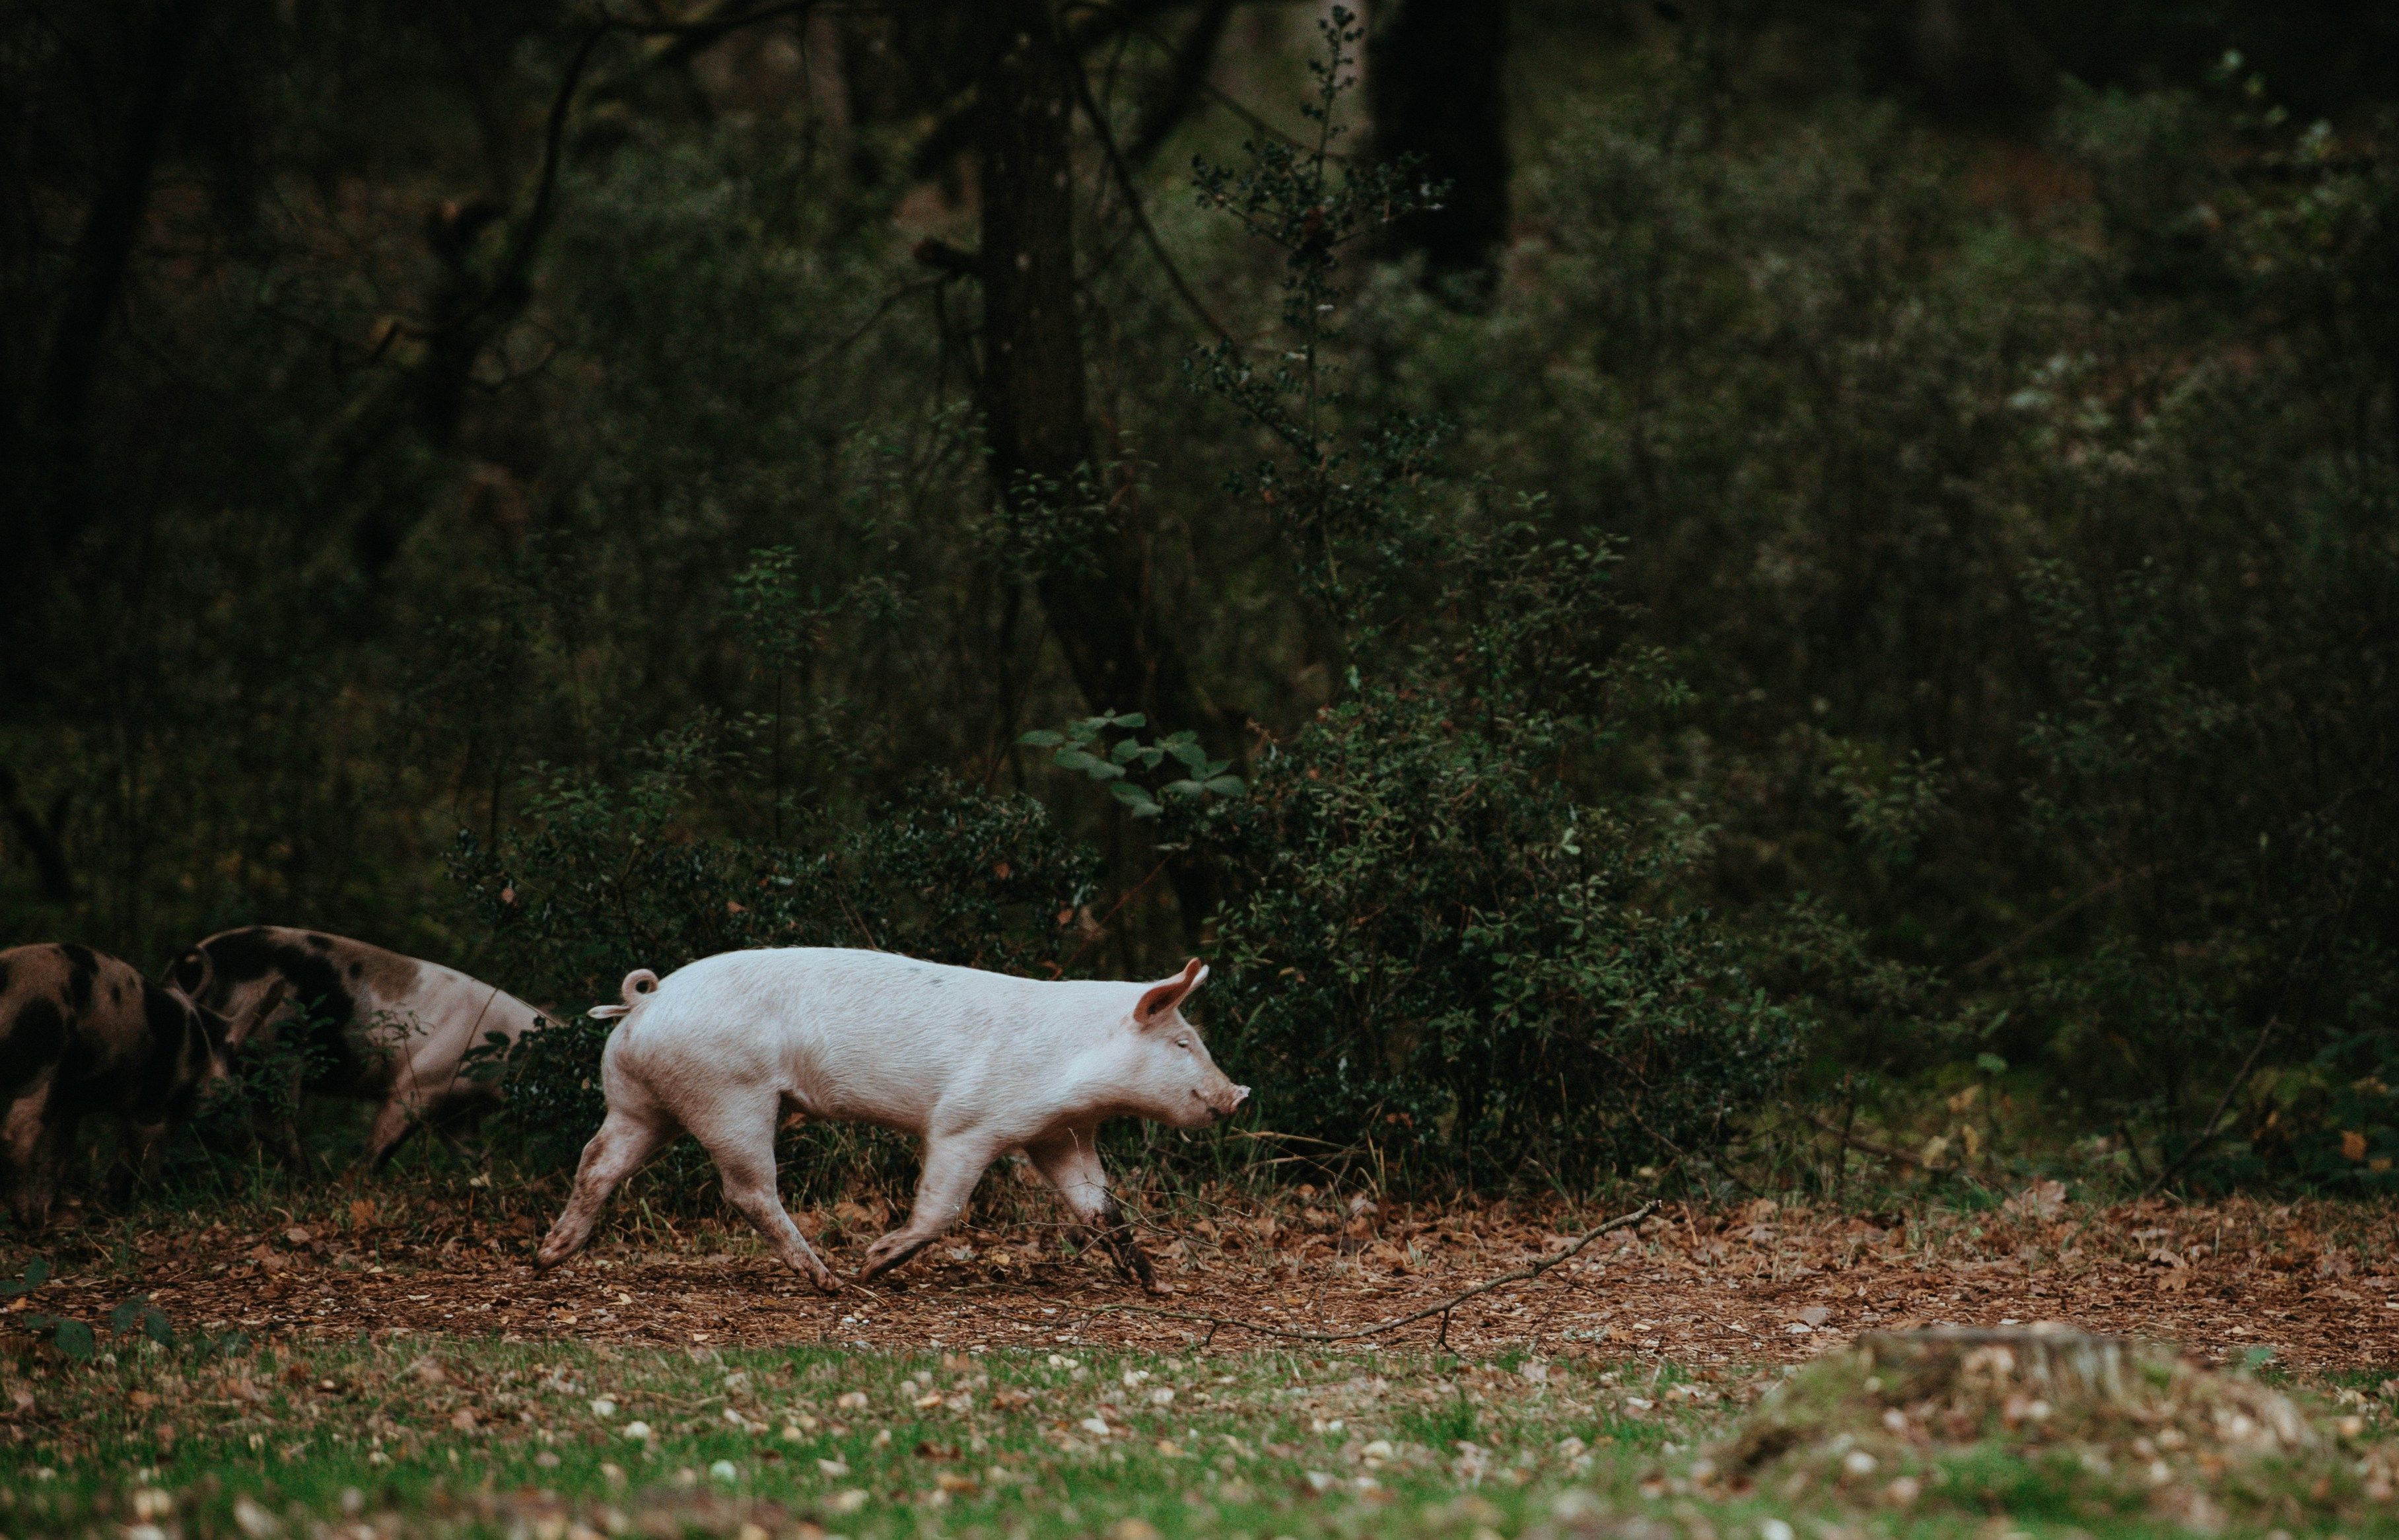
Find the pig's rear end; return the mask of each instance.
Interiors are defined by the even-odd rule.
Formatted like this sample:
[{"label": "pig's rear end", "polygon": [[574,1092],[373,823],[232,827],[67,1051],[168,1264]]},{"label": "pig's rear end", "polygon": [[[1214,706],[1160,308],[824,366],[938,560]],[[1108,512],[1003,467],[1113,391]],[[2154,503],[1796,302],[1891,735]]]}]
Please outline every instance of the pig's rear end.
[{"label": "pig's rear end", "polygon": [[1007,1024],[955,977],[968,972],[883,954],[824,949],[778,949],[719,954],[678,970],[636,1002],[610,1038],[603,1063],[612,1107],[620,1094],[646,1096],[698,1137],[735,1119],[798,1113],[810,1118],[862,1121],[921,1134],[964,1081],[977,1078],[1005,1037]]}]

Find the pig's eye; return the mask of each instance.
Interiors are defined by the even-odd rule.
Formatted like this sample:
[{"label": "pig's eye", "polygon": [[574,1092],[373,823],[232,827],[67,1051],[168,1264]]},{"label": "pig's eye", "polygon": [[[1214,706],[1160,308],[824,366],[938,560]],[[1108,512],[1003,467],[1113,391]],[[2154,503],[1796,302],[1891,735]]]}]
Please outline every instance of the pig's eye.
[{"label": "pig's eye", "polygon": [[1191,1049],[1193,1045],[1190,1037],[1186,1035],[1176,1038],[1176,1046],[1186,1050]]}]

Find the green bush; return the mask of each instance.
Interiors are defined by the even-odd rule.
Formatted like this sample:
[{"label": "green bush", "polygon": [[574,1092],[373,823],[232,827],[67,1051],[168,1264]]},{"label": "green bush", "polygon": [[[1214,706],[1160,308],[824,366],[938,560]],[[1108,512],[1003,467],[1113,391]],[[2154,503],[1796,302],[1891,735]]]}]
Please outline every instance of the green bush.
[{"label": "green bush", "polygon": [[1228,1060],[1254,1086],[1269,1130],[1373,1155],[1386,1178],[1403,1184],[1511,1181],[1534,1173],[1576,1185],[1652,1163],[1704,1162],[1788,1076],[1801,1049],[1800,1020],[1764,1000],[1738,965],[1735,942],[1686,899],[1706,833],[1669,803],[1608,787],[1609,763],[1683,696],[1662,655],[1635,642],[1640,615],[1615,590],[1616,546],[1563,537],[1558,509],[1443,472],[1439,419],[1354,402],[1340,383],[1347,292],[1338,250],[1430,196],[1398,169],[1332,168],[1349,29],[1335,8],[1304,145],[1253,142],[1243,169],[1200,168],[1200,195],[1279,251],[1285,271],[1277,364],[1260,369],[1227,344],[1205,356],[1194,376],[1271,448],[1234,486],[1268,507],[1294,572],[1352,661],[1335,702],[1254,763],[1247,794],[1215,802],[1191,818],[1201,847],[1231,869],[1233,892],[1218,913]]},{"label": "green bush", "polygon": [[1787,1076],[1802,1046],[1797,1019],[1760,998],[1721,927],[1675,902],[1704,840],[1686,820],[1580,806],[1522,743],[1475,731],[1442,694],[1374,684],[1327,712],[1257,767],[1251,797],[1227,805],[1210,831],[1243,881],[1218,921],[1226,990],[1217,1004],[1222,1057],[1255,1087],[1265,1126],[1345,1148],[1372,1147],[1400,1182],[1508,1181],[1536,1170],[1567,1183],[1713,1154]]}]

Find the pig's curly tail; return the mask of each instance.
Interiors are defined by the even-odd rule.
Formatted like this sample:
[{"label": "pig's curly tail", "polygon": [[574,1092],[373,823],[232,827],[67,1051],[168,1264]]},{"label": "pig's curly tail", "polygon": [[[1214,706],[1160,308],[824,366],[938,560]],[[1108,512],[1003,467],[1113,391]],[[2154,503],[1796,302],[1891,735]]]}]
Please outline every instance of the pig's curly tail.
[{"label": "pig's curly tail", "polygon": [[613,1020],[626,1016],[640,1003],[642,997],[655,992],[658,986],[658,978],[651,969],[638,968],[628,974],[621,983],[622,1004],[594,1006],[586,1012],[589,1018],[603,1020]]}]

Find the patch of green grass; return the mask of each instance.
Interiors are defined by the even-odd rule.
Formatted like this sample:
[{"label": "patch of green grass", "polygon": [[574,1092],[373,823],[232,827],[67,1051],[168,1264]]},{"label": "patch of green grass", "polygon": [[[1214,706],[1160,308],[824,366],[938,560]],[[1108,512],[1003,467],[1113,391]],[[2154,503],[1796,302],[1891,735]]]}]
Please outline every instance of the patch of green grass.
[{"label": "patch of green grass", "polygon": [[111,1540],[303,1540],[327,1525],[368,1525],[382,1536],[429,1534],[585,1540],[594,1535],[895,1536],[933,1533],[1004,1536],[1518,1535],[1586,1533],[1610,1516],[1641,1516],[1696,1540],[1782,1540],[1776,1524],[1820,1535],[1828,1524],[1965,1535],[1999,1513],[2032,1533],[2168,1533],[2151,1515],[2098,1511],[2078,1496],[2074,1474],[1989,1448],[1966,1452],[1945,1469],[1946,1498],[1897,1514],[1863,1491],[1708,1493],[1686,1479],[1698,1447],[1726,1431],[1755,1395],[1756,1383],[1665,1375],[1658,1365],[1523,1358],[1509,1367],[1406,1355],[994,1353],[972,1356],[857,1351],[825,1345],[723,1352],[405,1338],[198,1356],[125,1340],[88,1366],[36,1349],[0,1363],[0,1535],[106,1535]]},{"label": "patch of green grass", "polygon": [[1347,1511],[1410,1511],[1485,1486],[1508,1510],[1570,1478],[1578,1447],[1558,1442],[1606,1391],[1596,1371],[1561,1365],[1541,1386],[1498,1368],[1277,1354],[1172,1358],[1093,1354],[898,1355],[821,1347],[714,1353],[455,1341],[330,1346],[201,1360],[129,1344],[88,1367],[44,1360],[9,1377],[23,1434],[0,1472],[0,1533],[73,1533],[172,1518],[191,1533],[216,1533],[385,1515],[401,1527],[512,1533],[546,1515],[590,1528],[782,1533],[808,1521],[856,1535],[911,1533],[930,1514],[944,1527],[1078,1535],[1132,1520],[1172,1535],[1219,1528],[1308,1533]]},{"label": "patch of green grass", "polygon": [[1480,1429],[1480,1420],[1474,1407],[1460,1391],[1428,1408],[1409,1411],[1400,1418],[1400,1431],[1409,1439],[1435,1449],[1452,1448],[1460,1441],[1474,1441]]}]

